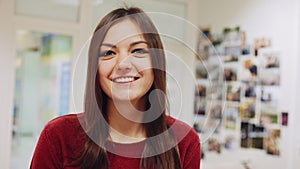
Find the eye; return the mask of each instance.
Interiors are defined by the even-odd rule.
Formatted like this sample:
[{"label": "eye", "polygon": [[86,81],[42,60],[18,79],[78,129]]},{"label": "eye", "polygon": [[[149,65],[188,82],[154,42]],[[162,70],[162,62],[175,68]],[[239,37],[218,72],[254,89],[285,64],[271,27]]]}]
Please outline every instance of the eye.
[{"label": "eye", "polygon": [[112,56],[116,54],[115,52],[111,50],[107,50],[107,51],[100,52],[99,57],[103,57]]},{"label": "eye", "polygon": [[150,52],[148,50],[140,48],[136,49],[135,49],[131,52],[134,54],[142,55],[143,54],[147,54]]}]

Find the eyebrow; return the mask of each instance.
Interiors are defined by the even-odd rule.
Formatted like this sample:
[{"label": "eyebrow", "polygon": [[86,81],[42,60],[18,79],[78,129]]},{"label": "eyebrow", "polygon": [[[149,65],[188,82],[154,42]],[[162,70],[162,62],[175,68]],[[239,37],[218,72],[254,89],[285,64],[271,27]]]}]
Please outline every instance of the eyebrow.
[{"label": "eyebrow", "polygon": [[[132,47],[139,44],[143,43],[147,45],[148,47],[149,45],[149,43],[145,41],[137,41],[132,43],[131,42],[130,47]],[[115,45],[108,43],[102,43],[101,47],[102,46],[106,46],[112,48],[116,48],[116,45]]]},{"label": "eyebrow", "polygon": [[105,46],[113,48],[116,48],[116,46],[112,44],[106,43],[102,43],[101,46]]},{"label": "eyebrow", "polygon": [[140,44],[141,43],[147,44],[145,45],[149,46],[149,43],[145,41],[137,41],[132,43],[131,42],[130,47]]}]

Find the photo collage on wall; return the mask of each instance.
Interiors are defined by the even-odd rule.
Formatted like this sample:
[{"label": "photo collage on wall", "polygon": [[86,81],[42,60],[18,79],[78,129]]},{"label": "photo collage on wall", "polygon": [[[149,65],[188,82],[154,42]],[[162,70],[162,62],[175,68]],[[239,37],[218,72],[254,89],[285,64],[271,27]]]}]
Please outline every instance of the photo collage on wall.
[{"label": "photo collage on wall", "polygon": [[[212,35],[210,28],[206,28],[202,29],[203,34],[199,37],[197,48],[198,53],[195,73],[197,81],[195,96],[195,119],[194,127],[200,134],[205,135],[211,134],[208,144],[212,143],[222,145],[227,149],[231,149],[239,147],[250,148],[265,149],[268,154],[279,155],[280,129],[279,120],[284,123],[279,116],[287,122],[287,113],[280,114],[279,102],[280,84],[280,51],[272,48],[270,40],[266,38],[260,38],[255,40],[255,44],[251,46],[246,43],[246,33],[241,31],[239,27],[233,28],[224,28],[222,35]],[[215,149],[219,154],[222,149]],[[215,150],[207,148],[210,151]]]}]

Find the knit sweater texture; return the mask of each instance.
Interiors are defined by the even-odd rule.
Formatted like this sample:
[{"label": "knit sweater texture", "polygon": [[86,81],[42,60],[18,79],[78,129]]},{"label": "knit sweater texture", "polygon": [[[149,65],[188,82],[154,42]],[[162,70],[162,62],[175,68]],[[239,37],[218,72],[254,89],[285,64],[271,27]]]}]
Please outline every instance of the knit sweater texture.
[{"label": "knit sweater texture", "polygon": [[[80,167],[71,165],[80,155],[85,143],[86,135],[78,118],[78,114],[72,114],[68,115],[62,116],[52,120],[46,125],[41,134],[35,149],[30,168],[33,169],[80,169]],[[172,127],[178,142],[178,148],[183,169],[200,169],[200,143],[198,134],[188,125],[181,121],[168,116],[168,122]],[[109,169],[140,169],[140,162],[141,158],[135,158],[135,156],[141,155],[146,141],[142,141],[134,143],[117,143],[110,141],[109,143],[114,145],[115,152],[120,152],[122,153],[107,152],[109,161]]]}]

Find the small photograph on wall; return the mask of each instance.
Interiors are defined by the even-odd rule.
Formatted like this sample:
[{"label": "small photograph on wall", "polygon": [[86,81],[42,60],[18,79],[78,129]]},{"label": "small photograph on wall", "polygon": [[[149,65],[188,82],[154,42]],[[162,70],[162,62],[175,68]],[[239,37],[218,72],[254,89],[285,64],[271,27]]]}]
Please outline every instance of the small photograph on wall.
[{"label": "small photograph on wall", "polygon": [[281,133],[280,129],[267,129],[266,133],[266,137],[264,139],[264,148],[267,154],[271,155],[275,155],[279,156],[280,154],[280,145]]},{"label": "small photograph on wall", "polygon": [[256,81],[252,80],[248,81],[243,81],[243,93],[244,97],[249,98],[256,98],[257,94],[259,90],[258,86],[256,85],[257,83]]},{"label": "small photograph on wall", "polygon": [[278,86],[262,86],[261,91],[261,96],[260,101],[261,99],[262,104],[268,104],[277,105],[279,101],[279,98],[280,90]]},{"label": "small photograph on wall", "polygon": [[242,121],[241,124],[241,147],[248,148],[252,148],[263,149],[264,147],[264,138],[265,128],[262,126],[256,125],[247,121]]},{"label": "small photograph on wall", "polygon": [[271,47],[271,41],[270,39],[265,37],[260,37],[262,38],[256,38],[255,41],[255,45],[254,49],[255,47],[254,55],[257,56],[258,56],[259,50],[264,49],[262,48],[267,48]]},{"label": "small photograph on wall", "polygon": [[260,77],[261,81],[261,85],[266,86],[279,86],[280,84],[280,74],[279,69],[261,69],[259,77]]},{"label": "small photograph on wall", "polygon": [[210,56],[209,52],[211,47],[211,42],[208,40],[201,40],[198,44],[197,48],[198,58],[200,60],[208,60],[209,58],[209,54]]},{"label": "small photograph on wall", "polygon": [[250,148],[251,146],[251,142],[249,134],[250,134],[251,128],[252,125],[249,122],[245,121],[241,121],[240,133],[241,133],[240,147],[246,148]]},{"label": "small photograph on wall", "polygon": [[258,57],[261,68],[267,69],[274,68],[279,68],[280,66],[280,54],[279,50],[275,50],[271,48],[261,48],[258,53]]},{"label": "small photograph on wall", "polygon": [[239,108],[240,112],[240,116],[242,120],[249,120],[247,119],[255,118],[256,116],[256,99],[247,99],[243,101],[242,101]]},{"label": "small photograph on wall", "polygon": [[265,131],[264,126],[257,125],[253,124],[252,127],[250,134],[251,136],[251,146],[252,148],[263,149],[263,140]]},{"label": "small photograph on wall", "polygon": [[276,114],[271,114],[264,112],[262,112],[260,118],[260,123],[263,125],[273,124],[277,124],[278,122],[278,115]]},{"label": "small photograph on wall", "polygon": [[209,100],[222,100],[223,94],[225,91],[226,93],[225,87],[227,87],[223,84],[218,83],[220,82],[214,82],[210,83],[207,87],[207,93],[206,98]]},{"label": "small photograph on wall", "polygon": [[224,139],[225,140],[224,143],[224,148],[228,150],[235,150],[238,146],[238,141],[239,143],[238,139],[235,134],[227,134]]},{"label": "small photograph on wall", "polygon": [[223,118],[224,116],[224,120],[223,122],[224,128],[232,130],[236,130],[237,126],[237,122],[239,117],[238,117],[239,112],[238,107],[234,106],[226,106],[225,110],[224,108],[224,113]]},{"label": "small photograph on wall", "polygon": [[241,49],[241,45],[224,45],[224,56],[228,56],[237,57],[241,55],[242,54]]},{"label": "small photograph on wall", "polygon": [[281,115],[281,124],[284,126],[288,126],[288,112],[282,112]]},{"label": "small photograph on wall", "polygon": [[218,138],[214,137],[212,137],[208,139],[208,151],[214,151],[218,153],[219,155],[221,152],[221,142]]},{"label": "small photograph on wall", "polygon": [[221,129],[221,119],[209,118],[210,119],[207,124],[209,125],[207,125],[208,127],[210,132],[217,134],[220,133]]},{"label": "small photograph on wall", "polygon": [[235,67],[225,67],[224,70],[224,80],[227,81],[236,81],[237,79],[237,68]]},{"label": "small photograph on wall", "polygon": [[195,109],[195,114],[200,115],[205,115],[206,113],[206,108],[205,110],[206,104],[206,103],[205,99],[203,99],[199,97],[195,97],[195,107],[194,111]]},{"label": "small photograph on wall", "polygon": [[252,57],[241,57],[239,61],[240,65],[239,78],[241,80],[247,81],[254,80],[258,77],[258,66],[256,58]]},{"label": "small photograph on wall", "polygon": [[214,133],[218,133],[220,132],[221,120],[219,119],[213,119],[208,116],[197,116],[197,118],[194,124],[194,128],[198,133],[202,133],[203,135],[203,137],[200,137],[204,139],[207,137],[212,136],[210,135]]},{"label": "small photograph on wall", "polygon": [[227,96],[226,100],[229,101],[238,102],[240,101],[241,89],[241,84],[238,82],[231,82],[227,83],[227,94],[226,98]]},{"label": "small photograph on wall", "polygon": [[275,106],[273,105],[267,104],[263,104],[261,107],[260,122],[262,125],[277,124],[278,124],[279,120],[278,122],[278,110],[276,104]]},{"label": "small photograph on wall", "polygon": [[222,102],[210,100],[206,102],[206,111],[208,116],[212,119],[221,119],[222,117]]},{"label": "small photograph on wall", "polygon": [[194,122],[193,127],[197,133],[204,133],[205,131],[204,126],[206,121],[206,117],[201,115],[197,115]]},{"label": "small photograph on wall", "polygon": [[196,64],[196,78],[199,79],[207,79],[213,81],[217,81],[219,78],[219,65],[214,63],[208,62],[200,62]]},{"label": "small photograph on wall", "polygon": [[208,71],[206,66],[201,62],[200,61],[197,65],[196,63],[196,79],[207,79],[208,77]]},{"label": "small photograph on wall", "polygon": [[206,96],[207,84],[201,83],[202,84],[198,84],[196,87],[196,91],[195,96],[199,96],[200,98],[205,99]]},{"label": "small photograph on wall", "polygon": [[210,50],[212,46],[211,34],[210,27],[201,27],[200,30],[199,34],[200,34],[198,38],[197,44],[197,48],[196,48],[198,56],[198,59],[204,61],[204,60],[208,60],[210,55]]},{"label": "small photograph on wall", "polygon": [[207,92],[207,86],[209,85],[209,81],[207,80],[197,80],[197,84],[195,88],[195,102],[194,106],[195,114],[201,115],[205,115],[206,100]]}]

